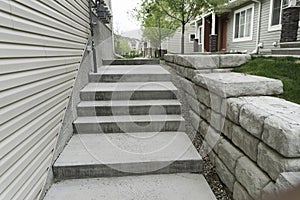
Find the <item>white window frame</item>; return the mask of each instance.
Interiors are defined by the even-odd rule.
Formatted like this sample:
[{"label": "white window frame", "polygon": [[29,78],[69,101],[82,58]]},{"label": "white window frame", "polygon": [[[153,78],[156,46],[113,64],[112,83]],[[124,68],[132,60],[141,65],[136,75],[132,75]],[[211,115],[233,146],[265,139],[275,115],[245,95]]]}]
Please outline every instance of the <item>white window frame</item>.
[{"label": "white window frame", "polygon": [[[198,30],[197,30],[199,35],[199,39],[198,37],[199,42],[197,43],[202,44],[203,42],[203,37],[204,39],[203,34],[204,34],[203,31],[203,25],[202,25],[200,26],[199,26]],[[201,36],[200,33],[200,29],[201,31]]]},{"label": "white window frame", "polygon": [[[249,5],[234,11],[234,15],[233,18],[234,16],[233,25],[233,34],[232,39],[233,37],[233,42],[240,42],[247,41],[251,41],[253,37],[253,33],[254,19],[255,10],[254,9],[254,4],[251,4]],[[238,13],[242,13],[240,12],[245,11],[251,8],[252,8],[251,24],[250,31],[250,36],[241,38],[235,38],[235,33],[236,29],[235,24],[236,26],[236,14]]]},{"label": "white window frame", "polygon": [[194,39],[196,39],[196,34],[194,33],[190,33],[189,36],[189,43],[194,43],[194,41],[191,41],[191,35],[194,35]]},{"label": "white window frame", "polygon": [[269,20],[268,29],[269,33],[271,31],[276,31],[281,30],[282,27],[281,22],[282,12],[283,0],[281,0],[281,4],[280,15],[279,24],[277,25],[273,25],[272,27],[271,23],[272,25],[273,8],[274,0],[272,0],[270,1],[270,5]]},{"label": "white window frame", "polygon": [[[271,23],[272,24],[273,6],[274,0],[271,0],[270,3],[269,19],[268,28],[268,32],[277,31],[281,30],[282,28],[282,22],[281,24],[282,18],[283,2],[283,0],[281,0],[281,4],[280,17],[279,24],[277,25],[273,25],[272,27]],[[300,26],[300,19],[299,21],[299,28]]]}]

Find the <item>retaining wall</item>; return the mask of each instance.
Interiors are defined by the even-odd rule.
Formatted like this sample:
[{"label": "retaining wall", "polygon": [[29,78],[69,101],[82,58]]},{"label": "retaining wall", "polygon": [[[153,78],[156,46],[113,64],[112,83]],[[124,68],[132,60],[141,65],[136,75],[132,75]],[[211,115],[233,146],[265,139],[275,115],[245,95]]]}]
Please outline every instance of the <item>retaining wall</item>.
[{"label": "retaining wall", "polygon": [[185,93],[185,99],[189,107],[189,115],[187,120],[192,126],[194,131],[201,135],[202,141],[201,153],[210,157],[221,180],[233,194],[234,200],[259,199],[264,199],[270,194],[275,194],[284,189],[293,187],[299,183],[300,175],[294,172],[300,171],[300,105],[289,102],[272,96],[283,92],[281,81],[272,79],[230,72],[233,67],[240,66],[251,58],[246,55],[193,55],[189,56],[175,55],[166,55],[164,66],[173,73],[177,74],[175,83],[177,87]]}]

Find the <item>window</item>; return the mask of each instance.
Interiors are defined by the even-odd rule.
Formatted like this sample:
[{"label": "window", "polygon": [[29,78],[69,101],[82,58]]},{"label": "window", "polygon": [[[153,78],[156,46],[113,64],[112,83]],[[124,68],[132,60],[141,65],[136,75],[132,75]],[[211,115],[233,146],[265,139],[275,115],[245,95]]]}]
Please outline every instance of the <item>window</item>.
[{"label": "window", "polygon": [[195,38],[195,34],[190,34],[189,41],[191,43],[193,43]]},{"label": "window", "polygon": [[269,31],[280,30],[281,28],[281,23],[282,9],[283,1],[281,0],[271,0],[270,5],[270,10],[269,27]]},{"label": "window", "polygon": [[234,36],[233,40],[234,42],[243,41],[252,40],[253,21],[254,5],[253,3],[252,5],[248,6],[234,12]]},{"label": "window", "polygon": [[[289,1],[287,0],[271,0],[270,5],[269,23],[268,31],[274,31],[281,30],[281,24],[282,12],[283,8],[287,7],[289,3]],[[300,26],[300,18],[299,20],[299,28]],[[296,0],[296,2],[298,1],[300,0]]]}]

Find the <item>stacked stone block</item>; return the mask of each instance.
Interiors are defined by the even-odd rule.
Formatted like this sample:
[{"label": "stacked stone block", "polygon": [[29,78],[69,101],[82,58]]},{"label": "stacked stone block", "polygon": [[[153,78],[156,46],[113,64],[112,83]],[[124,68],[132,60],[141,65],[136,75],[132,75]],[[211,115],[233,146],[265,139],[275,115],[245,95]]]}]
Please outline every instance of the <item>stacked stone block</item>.
[{"label": "stacked stone block", "polygon": [[[286,172],[300,172],[300,105],[270,96],[279,94],[283,92],[281,81],[260,77],[228,72],[232,68],[247,62],[249,57],[245,55],[195,55],[191,56],[167,55],[165,59],[167,68],[177,74],[177,87],[184,92],[186,100],[189,106],[189,120],[195,132],[201,135],[203,142],[201,152],[208,155],[215,166],[218,174],[223,183],[233,192],[233,198],[237,200],[256,199],[262,199],[271,194],[277,193],[286,188],[282,186],[282,174]],[[300,181],[300,175],[297,180]]]}]

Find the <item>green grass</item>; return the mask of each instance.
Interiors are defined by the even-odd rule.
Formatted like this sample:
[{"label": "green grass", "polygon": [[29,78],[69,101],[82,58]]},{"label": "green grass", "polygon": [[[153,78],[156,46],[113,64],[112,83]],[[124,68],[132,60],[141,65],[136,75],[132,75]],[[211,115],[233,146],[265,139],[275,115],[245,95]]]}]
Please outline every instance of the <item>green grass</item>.
[{"label": "green grass", "polygon": [[282,95],[278,95],[278,97],[300,104],[300,60],[295,58],[290,57],[274,58],[260,57],[256,57],[258,58],[254,58],[249,62],[240,67],[235,69],[236,72],[273,78],[282,80],[284,87],[284,92]]}]

